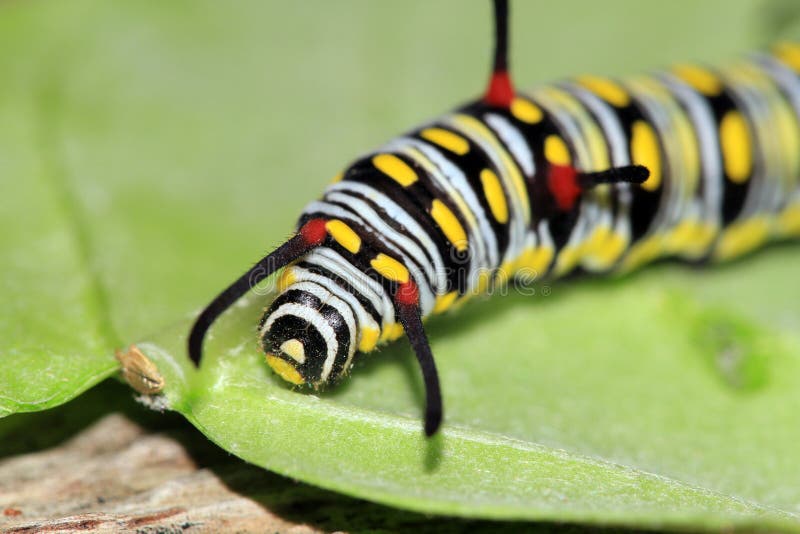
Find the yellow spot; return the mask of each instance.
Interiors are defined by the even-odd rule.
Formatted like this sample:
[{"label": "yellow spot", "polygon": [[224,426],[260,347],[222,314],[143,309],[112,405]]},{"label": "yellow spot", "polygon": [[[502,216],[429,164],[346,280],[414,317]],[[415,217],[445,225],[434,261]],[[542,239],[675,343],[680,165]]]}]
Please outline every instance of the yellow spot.
[{"label": "yellow spot", "polygon": [[380,171],[393,179],[404,187],[408,187],[417,181],[418,177],[415,171],[407,164],[402,160],[396,156],[391,154],[379,154],[372,158],[373,165]]},{"label": "yellow spot", "polygon": [[341,181],[343,179],[344,175],[344,173],[342,172],[338,172],[331,181],[331,184],[337,183]]},{"label": "yellow spot", "polygon": [[409,272],[403,264],[391,257],[380,252],[376,257],[371,260],[371,266],[384,277],[391,280],[402,283],[408,282],[410,277]]},{"label": "yellow spot", "polygon": [[334,219],[327,222],[325,226],[328,232],[338,244],[350,252],[354,254],[359,251],[361,244],[361,240],[354,230],[353,230],[345,223],[343,221]]},{"label": "yellow spot", "polygon": [[481,171],[480,177],[483,187],[484,196],[486,198],[493,216],[499,223],[504,224],[508,221],[508,210],[504,192],[500,182],[496,174],[488,168]]},{"label": "yellow spot", "polygon": [[571,165],[571,157],[567,145],[559,135],[551,134],[545,140],[544,146],[546,159],[551,163],[557,165]]},{"label": "yellow spot", "polygon": [[393,323],[385,328],[382,338],[385,340],[390,341],[395,340],[402,336],[404,331],[401,323]]},{"label": "yellow spot", "polygon": [[793,236],[800,235],[800,204],[796,203],[787,207],[780,215],[777,222],[780,232],[786,235],[791,235]]},{"label": "yellow spot", "polygon": [[663,251],[662,235],[656,235],[641,240],[632,247],[627,254],[620,269],[623,272],[627,272],[653,260],[659,256]]},{"label": "yellow spot", "polygon": [[693,220],[685,220],[678,224],[669,234],[666,238],[665,248],[670,252],[678,254],[685,257],[694,258],[702,256],[707,252],[716,233],[714,225],[701,221]]},{"label": "yellow spot", "polygon": [[673,72],[676,76],[701,93],[707,96],[716,96],[722,92],[722,84],[718,77],[708,70],[694,65],[684,64],[673,67]]},{"label": "yellow spot", "polygon": [[627,107],[630,103],[630,97],[623,87],[611,80],[594,76],[583,76],[578,79],[578,83],[591,91],[603,99],[618,107]]},{"label": "yellow spot", "polygon": [[456,134],[447,130],[439,128],[427,128],[420,133],[421,137],[450,151],[458,155],[466,155],[469,151],[469,144],[467,140]]},{"label": "yellow spot", "polygon": [[654,191],[658,189],[661,183],[661,159],[658,140],[654,130],[649,124],[641,120],[637,120],[632,126],[631,147],[631,155],[633,163],[643,165],[648,168],[651,176],[640,186],[649,191]]},{"label": "yellow spot", "polygon": [[516,272],[527,276],[540,277],[544,276],[549,268],[553,258],[554,252],[552,248],[544,246],[545,247],[529,248],[522,253],[517,261]]},{"label": "yellow spot", "polygon": [[296,278],[295,274],[293,272],[293,268],[290,266],[285,268],[279,277],[277,282],[277,286],[278,290],[282,292],[284,291],[295,282]]},{"label": "yellow spot", "polygon": [[774,48],[774,53],[780,60],[796,71],[800,72],[800,45],[794,43],[785,42],[777,44]]},{"label": "yellow spot", "polygon": [[627,245],[627,239],[622,235],[616,232],[611,232],[606,239],[602,247],[595,251],[592,259],[596,268],[604,270],[610,268],[621,257],[625,250]]},{"label": "yellow spot", "polygon": [[468,244],[466,234],[463,228],[451,210],[439,199],[434,199],[430,211],[431,215],[435,221],[440,227],[447,238],[459,252],[466,250]]},{"label": "yellow spot", "polygon": [[283,379],[293,384],[297,385],[305,383],[305,381],[298,371],[287,361],[271,354],[267,354],[266,359],[269,366]]},{"label": "yellow spot", "polygon": [[302,364],[305,360],[304,346],[299,340],[295,339],[290,339],[281,344],[280,351],[291,357],[293,359]]},{"label": "yellow spot", "polygon": [[733,224],[724,231],[721,236],[714,251],[714,259],[719,260],[726,260],[740,256],[749,252],[758,247],[766,241],[769,234],[769,221],[764,217],[755,217],[748,220]]},{"label": "yellow spot", "polygon": [[603,225],[598,227],[583,244],[581,254],[584,257],[582,263],[587,269],[596,270],[608,270],[619,259],[625,250],[628,241],[620,234],[614,231],[608,226]]},{"label": "yellow spot", "polygon": [[515,118],[525,123],[534,124],[540,122],[543,117],[543,113],[541,109],[531,102],[525,99],[517,97],[513,99],[511,106],[511,112]]},{"label": "yellow spot", "polygon": [[358,350],[365,353],[373,350],[377,343],[379,336],[379,330],[375,328],[365,326],[360,328],[360,340]]},{"label": "yellow spot", "polygon": [[720,125],[720,142],[722,150],[725,170],[730,180],[736,183],[744,183],[750,175],[752,164],[752,145],[749,131],[742,115],[737,111],[730,111],[723,116]]},{"label": "yellow spot", "polygon": [[437,296],[433,310],[433,313],[442,313],[451,307],[458,295],[457,291],[452,291],[444,295]]}]

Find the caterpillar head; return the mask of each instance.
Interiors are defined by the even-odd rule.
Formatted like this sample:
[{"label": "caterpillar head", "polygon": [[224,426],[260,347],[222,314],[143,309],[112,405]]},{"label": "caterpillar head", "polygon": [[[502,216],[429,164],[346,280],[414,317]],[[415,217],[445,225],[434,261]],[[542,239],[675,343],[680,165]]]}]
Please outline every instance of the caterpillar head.
[{"label": "caterpillar head", "polygon": [[269,365],[280,377],[293,384],[309,384],[318,386],[333,382],[348,370],[355,350],[356,326],[351,309],[320,285],[310,282],[299,282],[288,287],[272,304],[263,317],[260,329],[261,342]]}]

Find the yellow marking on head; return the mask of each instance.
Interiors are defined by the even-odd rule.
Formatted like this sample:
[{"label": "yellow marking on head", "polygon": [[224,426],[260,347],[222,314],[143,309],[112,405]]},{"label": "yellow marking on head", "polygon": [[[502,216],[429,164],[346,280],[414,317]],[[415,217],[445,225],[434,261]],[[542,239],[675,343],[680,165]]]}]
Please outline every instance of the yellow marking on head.
[{"label": "yellow marking on head", "polygon": [[304,346],[299,340],[295,339],[290,339],[281,344],[279,348],[281,352],[282,352],[289,356],[300,364],[304,363],[305,359]]},{"label": "yellow marking on head", "polygon": [[551,134],[545,139],[544,148],[546,159],[551,163],[557,165],[571,165],[571,157],[567,145],[559,135]]},{"label": "yellow marking on head", "polygon": [[777,221],[777,223],[779,230],[783,235],[794,236],[800,235],[800,203],[794,203],[786,207],[781,213]]},{"label": "yellow marking on head", "polygon": [[480,174],[480,178],[483,186],[484,195],[488,203],[493,216],[498,223],[505,224],[508,220],[508,209],[503,189],[498,177],[491,169],[483,169]]},{"label": "yellow marking on head", "polygon": [[534,124],[540,122],[544,116],[542,111],[538,106],[527,100],[519,97],[512,99],[511,108],[511,112],[514,117],[523,122],[530,124]]},{"label": "yellow marking on head", "polygon": [[282,272],[277,281],[277,289],[282,292],[286,290],[290,286],[295,283],[296,279],[292,266],[287,266]]},{"label": "yellow marking on head", "polygon": [[384,277],[391,280],[402,283],[405,283],[409,281],[410,277],[408,270],[403,264],[391,257],[383,253],[379,253],[370,262],[371,266],[380,274]]},{"label": "yellow marking on head", "polygon": [[723,231],[713,253],[714,260],[728,260],[745,254],[755,249],[764,243],[767,239],[769,235],[769,220],[765,217],[753,217],[753,218],[733,224]]},{"label": "yellow marking on head", "polygon": [[404,187],[408,187],[417,181],[418,177],[415,171],[405,162],[393,154],[379,154],[372,158],[373,165],[379,170],[397,182]]},{"label": "yellow marking on head", "polygon": [[776,45],[773,50],[776,57],[795,71],[800,72],[800,45],[788,42],[783,42]]},{"label": "yellow marking on head", "polygon": [[366,326],[362,326],[360,329],[360,340],[358,350],[365,353],[373,350],[377,344],[380,333],[378,329]]},{"label": "yellow marking on head", "polygon": [[658,189],[661,184],[661,156],[657,137],[653,128],[646,122],[642,120],[636,120],[632,126],[631,145],[631,155],[633,163],[643,165],[648,168],[650,175],[648,179],[640,186],[649,191],[654,191]]},{"label": "yellow marking on head", "polygon": [[450,131],[440,128],[427,128],[420,133],[421,137],[454,153],[462,156],[468,153],[470,149],[468,141],[464,138]]},{"label": "yellow marking on head", "polygon": [[695,65],[685,64],[681,64],[673,67],[672,71],[676,76],[701,93],[707,96],[715,96],[721,94],[723,87],[721,81],[716,75],[708,70]]},{"label": "yellow marking on head", "polygon": [[582,76],[577,79],[579,84],[586,88],[608,102],[618,107],[627,107],[630,103],[630,96],[624,88],[616,82],[608,79],[595,76]]},{"label": "yellow marking on head", "polygon": [[266,359],[269,366],[283,379],[293,384],[298,385],[305,383],[305,381],[298,371],[287,361],[271,354],[267,354]]},{"label": "yellow marking on head", "polygon": [[433,310],[433,313],[442,313],[449,309],[455,301],[458,295],[458,291],[452,291],[443,295],[437,296]]},{"label": "yellow marking on head", "polygon": [[439,199],[434,199],[430,211],[431,216],[440,227],[447,238],[457,251],[466,251],[468,244],[466,233],[456,217],[450,209]]},{"label": "yellow marking on head", "polygon": [[729,111],[723,117],[720,123],[719,131],[725,171],[732,182],[743,183],[749,178],[752,167],[752,144],[749,130],[741,113],[737,111]]},{"label": "yellow marking on head", "polygon": [[330,183],[332,184],[340,182],[343,178],[344,177],[344,173],[342,172],[338,172],[331,181]]},{"label": "yellow marking on head", "polygon": [[326,224],[326,229],[336,242],[351,253],[355,254],[360,250],[361,244],[361,239],[352,228],[342,221],[337,219],[329,220]]}]

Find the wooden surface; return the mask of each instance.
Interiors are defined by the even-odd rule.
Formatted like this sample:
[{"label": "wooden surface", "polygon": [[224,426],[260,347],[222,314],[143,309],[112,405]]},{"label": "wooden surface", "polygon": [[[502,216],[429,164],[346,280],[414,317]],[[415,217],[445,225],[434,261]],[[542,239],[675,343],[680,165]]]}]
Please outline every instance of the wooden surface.
[{"label": "wooden surface", "polygon": [[129,389],[112,381],[92,390],[67,405],[42,413],[17,415],[0,420],[0,531],[14,533],[75,531],[161,533],[200,532],[274,532],[307,533],[340,531],[359,532],[460,532],[579,531],[565,526],[483,522],[429,517],[361,501],[302,484],[249,465],[219,449],[177,415],[149,412],[134,403]]}]

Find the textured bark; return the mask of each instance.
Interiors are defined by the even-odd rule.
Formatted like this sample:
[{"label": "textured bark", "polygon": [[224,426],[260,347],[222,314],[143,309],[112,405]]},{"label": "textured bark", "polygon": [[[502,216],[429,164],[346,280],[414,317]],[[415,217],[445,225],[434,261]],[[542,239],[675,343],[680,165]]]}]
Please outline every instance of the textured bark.
[{"label": "textured bark", "polygon": [[249,465],[216,446],[177,415],[153,413],[134,404],[128,388],[110,381],[90,391],[65,406],[39,413],[16,415],[0,420],[0,532],[71,532],[75,531],[161,533],[198,532],[279,532],[304,533],[342,531],[359,532],[487,532],[552,531],[554,525],[528,525],[434,518],[362,501],[302,484]]}]

